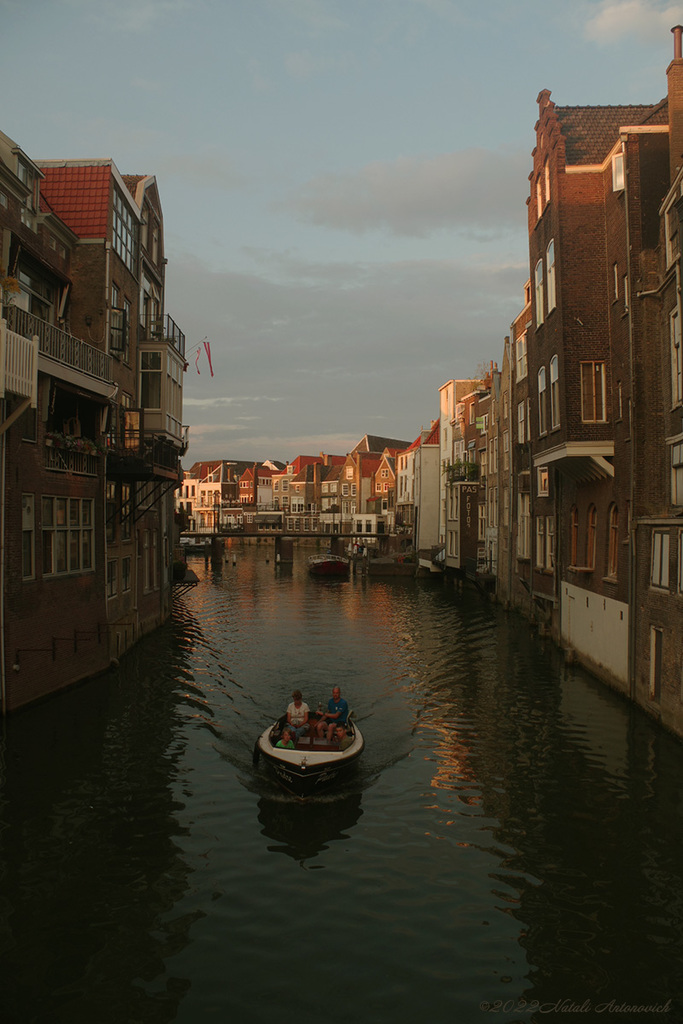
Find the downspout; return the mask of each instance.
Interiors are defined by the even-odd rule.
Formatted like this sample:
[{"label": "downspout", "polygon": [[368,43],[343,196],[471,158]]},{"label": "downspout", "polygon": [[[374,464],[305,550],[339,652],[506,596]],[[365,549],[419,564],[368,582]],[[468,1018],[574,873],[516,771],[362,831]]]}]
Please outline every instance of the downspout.
[{"label": "downspout", "polygon": [[[628,318],[629,372],[631,386],[629,400],[629,434],[630,456],[629,507],[629,567],[627,600],[628,606],[628,662],[627,669],[630,700],[636,702],[635,654],[635,622],[637,575],[637,529],[635,525],[634,507],[635,493],[635,453],[634,420],[635,403],[634,398],[636,392],[635,379],[632,307],[634,300],[632,296],[629,303]],[[629,188],[629,169],[627,165],[624,136],[621,140],[624,169],[624,191],[627,265],[627,278],[630,292],[633,297],[630,233]]]}]

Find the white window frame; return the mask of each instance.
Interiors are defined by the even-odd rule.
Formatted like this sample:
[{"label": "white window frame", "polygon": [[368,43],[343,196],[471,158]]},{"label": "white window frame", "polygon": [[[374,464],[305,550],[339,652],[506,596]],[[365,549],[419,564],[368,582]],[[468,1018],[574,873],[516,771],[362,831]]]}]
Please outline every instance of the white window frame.
[{"label": "white window frame", "polygon": [[527,333],[526,331],[517,339],[516,346],[516,378],[518,382],[527,376],[528,369],[527,354]]},{"label": "white window frame", "polygon": [[683,402],[683,349],[681,343],[681,323],[677,306],[671,312],[669,316],[671,361],[671,372],[672,406],[675,407]]},{"label": "white window frame", "polygon": [[652,533],[651,550],[651,573],[650,582],[651,586],[660,589],[669,589],[669,567],[670,535],[668,531],[655,529]]},{"label": "white window frame", "polygon": [[538,373],[538,401],[539,423],[539,436],[543,436],[548,433],[547,410],[547,379],[545,366],[540,366]]},{"label": "white window frame", "polygon": [[549,367],[550,385],[550,430],[558,428],[560,424],[560,413],[559,404],[560,400],[559,383],[559,360],[557,354],[551,358]]},{"label": "white window frame", "polygon": [[543,284],[543,259],[539,259],[536,264],[534,273],[535,289],[535,307],[536,327],[540,327],[544,321],[544,307]]},{"label": "white window frame", "polygon": [[606,369],[605,362],[601,360],[595,361],[585,361],[580,363],[581,381],[581,414],[582,422],[587,423],[606,422]]},{"label": "white window frame", "polygon": [[679,440],[671,445],[671,501],[673,505],[679,506],[683,505],[683,440]]},{"label": "white window frame", "polygon": [[556,306],[556,286],[555,263],[555,252],[554,239],[551,239],[547,246],[546,255],[547,289],[547,305],[549,314]]},{"label": "white window frame", "polygon": [[623,191],[625,186],[624,163],[624,155],[622,151],[614,155],[612,159],[612,183],[613,191]]}]

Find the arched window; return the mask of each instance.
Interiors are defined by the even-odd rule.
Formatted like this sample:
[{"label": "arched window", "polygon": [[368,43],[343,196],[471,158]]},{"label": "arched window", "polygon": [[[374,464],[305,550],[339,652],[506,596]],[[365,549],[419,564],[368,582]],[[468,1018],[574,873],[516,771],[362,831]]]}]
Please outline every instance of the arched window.
[{"label": "arched window", "polygon": [[543,260],[539,260],[536,265],[535,270],[535,294],[536,316],[536,326],[540,326],[544,321],[543,275]]},{"label": "arched window", "polygon": [[536,182],[536,191],[537,211],[537,215],[539,219],[542,214],[543,210],[543,206],[542,183],[540,175]]},{"label": "arched window", "polygon": [[550,177],[550,173],[549,160],[546,158],[544,165],[544,172],[545,194],[545,202],[547,205],[550,201],[551,196]]},{"label": "arched window", "polygon": [[547,434],[547,398],[546,369],[542,366],[538,372],[538,392],[539,414],[539,435]]},{"label": "arched window", "polygon": [[548,312],[555,308],[556,304],[556,289],[555,264],[554,239],[551,239],[547,247],[546,254],[547,284],[547,300]]},{"label": "arched window", "polygon": [[571,527],[570,540],[570,564],[576,567],[578,556],[578,509],[576,505],[571,507],[570,529]]},{"label": "arched window", "polygon": [[551,429],[557,428],[560,424],[559,391],[559,365],[558,356],[554,355],[550,361],[550,413]]},{"label": "arched window", "polygon": [[616,505],[612,504],[609,510],[609,535],[608,558],[608,576],[616,576],[618,568],[619,539],[618,534],[618,509]]},{"label": "arched window", "polygon": [[596,538],[597,522],[597,510],[595,505],[591,504],[588,509],[587,528],[586,565],[589,568],[594,569],[595,565]]}]

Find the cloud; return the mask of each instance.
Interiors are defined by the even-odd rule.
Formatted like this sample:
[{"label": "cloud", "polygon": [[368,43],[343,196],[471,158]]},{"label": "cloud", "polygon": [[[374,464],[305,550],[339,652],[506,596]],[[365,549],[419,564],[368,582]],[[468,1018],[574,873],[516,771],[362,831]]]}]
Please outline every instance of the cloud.
[{"label": "cloud", "polygon": [[331,71],[347,70],[348,62],[345,57],[339,57],[331,58],[321,54],[314,54],[307,50],[289,53],[285,57],[285,70],[290,77],[303,81]]},{"label": "cloud", "polygon": [[[345,454],[367,430],[413,441],[423,423],[438,414],[438,386],[452,377],[469,377],[481,361],[502,359],[503,338],[522,304],[522,287],[529,273],[525,263],[490,263],[472,253],[463,260],[407,260],[399,262],[316,264],[292,252],[261,252],[253,273],[219,272],[193,259],[170,258],[166,285],[169,311],[182,329],[191,324],[194,338],[209,337],[215,376],[195,374],[192,362],[184,379],[185,422],[191,425],[191,458],[232,457],[292,459],[302,452],[332,451]],[[249,424],[242,418],[244,414],[258,418]]]},{"label": "cloud", "polygon": [[186,184],[212,188],[222,191],[230,191],[243,187],[248,179],[237,170],[229,156],[217,149],[209,149],[202,152],[186,153],[170,155],[159,155],[155,166],[157,178],[163,175],[174,176],[183,180]]},{"label": "cloud", "polygon": [[586,39],[599,44],[611,43],[628,36],[633,36],[640,39],[662,40],[664,30],[680,23],[681,19],[680,5],[670,5],[665,7],[660,3],[649,0],[606,0],[599,5],[598,12],[588,19],[585,28]]},{"label": "cloud", "polygon": [[198,7],[203,5],[201,0],[118,0],[113,4],[108,0],[67,0],[68,5],[77,12],[108,31],[136,34],[143,34],[152,30],[157,26],[177,14],[193,13],[198,15]]},{"label": "cloud", "polygon": [[374,162],[351,174],[328,174],[312,179],[281,205],[304,221],[357,234],[380,230],[397,235],[424,237],[440,230],[461,230],[475,236],[498,235],[514,226],[518,228],[525,218],[523,213],[530,160],[525,152],[508,149],[492,150],[473,148],[430,158],[404,157],[392,162]]},{"label": "cloud", "polygon": [[[281,399],[273,396],[263,395],[265,396],[226,396],[203,398],[184,398],[184,405],[189,407],[218,408],[236,404],[238,405],[247,402],[274,402],[281,401]],[[254,417],[237,417],[241,419],[253,418]]]}]

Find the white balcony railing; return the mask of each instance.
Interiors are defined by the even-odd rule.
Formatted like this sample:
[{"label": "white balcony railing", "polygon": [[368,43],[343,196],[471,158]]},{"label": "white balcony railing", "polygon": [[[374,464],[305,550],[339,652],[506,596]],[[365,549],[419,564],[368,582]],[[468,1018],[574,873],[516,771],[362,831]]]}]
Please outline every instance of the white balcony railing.
[{"label": "white balcony railing", "polygon": [[11,393],[31,400],[31,405],[35,408],[37,401],[37,386],[39,343],[38,337],[27,338],[9,330],[6,322],[3,318],[0,322],[0,398],[4,398],[6,393]]}]

